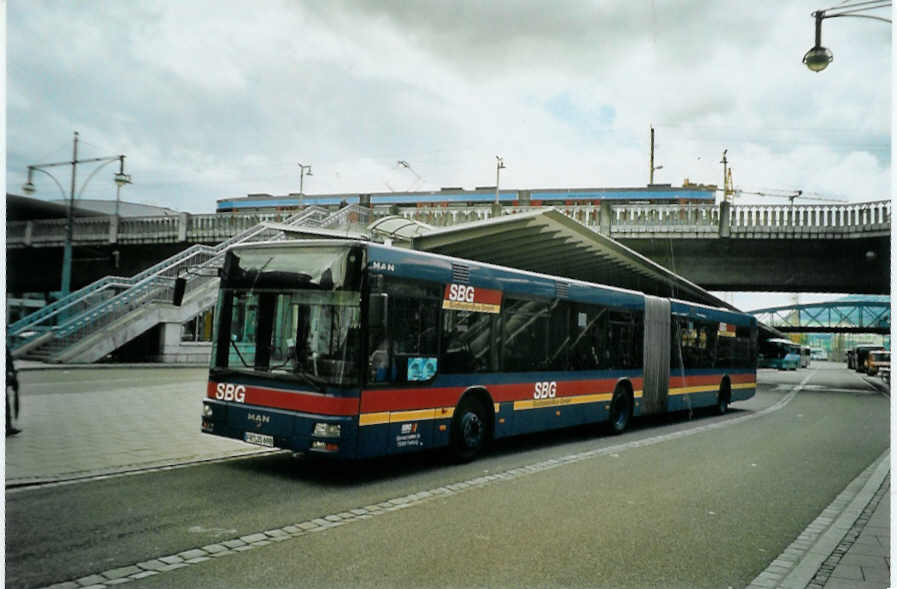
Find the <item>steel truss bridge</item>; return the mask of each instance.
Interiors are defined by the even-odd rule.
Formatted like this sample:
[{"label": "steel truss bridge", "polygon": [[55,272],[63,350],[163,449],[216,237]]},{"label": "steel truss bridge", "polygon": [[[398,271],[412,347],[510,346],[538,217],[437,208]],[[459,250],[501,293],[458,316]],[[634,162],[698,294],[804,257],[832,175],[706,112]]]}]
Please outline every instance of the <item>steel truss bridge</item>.
[{"label": "steel truss bridge", "polygon": [[782,332],[793,333],[857,333],[890,334],[890,301],[854,301],[848,300],[822,303],[800,304],[771,308],[759,309],[750,311],[759,321]]}]

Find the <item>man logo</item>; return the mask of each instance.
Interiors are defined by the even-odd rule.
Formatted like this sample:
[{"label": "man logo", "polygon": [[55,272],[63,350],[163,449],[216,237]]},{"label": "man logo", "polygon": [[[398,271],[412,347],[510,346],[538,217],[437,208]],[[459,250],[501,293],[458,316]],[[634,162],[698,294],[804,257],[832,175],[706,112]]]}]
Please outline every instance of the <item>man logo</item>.
[{"label": "man logo", "polygon": [[235,385],[231,383],[218,383],[216,389],[215,398],[219,400],[230,401],[234,401],[240,403],[244,403],[246,390],[244,385]]}]

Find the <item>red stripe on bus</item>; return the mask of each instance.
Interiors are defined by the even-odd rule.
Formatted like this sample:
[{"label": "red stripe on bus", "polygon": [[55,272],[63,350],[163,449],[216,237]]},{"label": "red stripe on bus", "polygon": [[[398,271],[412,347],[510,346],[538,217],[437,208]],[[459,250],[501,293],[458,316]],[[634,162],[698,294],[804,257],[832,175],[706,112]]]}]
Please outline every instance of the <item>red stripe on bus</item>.
[{"label": "red stripe on bus", "polygon": [[[463,392],[470,387],[462,386],[454,387],[383,389],[366,390],[362,391],[361,413],[423,409],[455,406]],[[561,397],[569,397],[589,394],[613,392],[619,378],[566,381],[557,381],[556,396]],[[505,402],[534,399],[535,383],[545,381],[539,380],[512,384],[485,384],[481,386],[489,392],[494,402]],[[631,384],[637,390],[641,390],[643,378],[631,378]]]},{"label": "red stripe on bus", "polygon": [[[243,385],[237,385],[245,388],[245,396],[242,404],[290,410],[325,415],[346,416],[358,414],[359,401],[357,397],[335,397],[317,393],[276,389]],[[209,381],[207,388],[207,397],[211,399],[217,399],[217,382]]]},{"label": "red stripe on bus", "polygon": [[[719,372],[718,374],[702,375],[688,375],[684,377],[680,376],[671,375],[669,381],[670,388],[677,388],[719,384],[724,374]],[[729,376],[731,383],[735,384],[750,383],[754,383],[756,379],[753,374],[734,374]]]}]

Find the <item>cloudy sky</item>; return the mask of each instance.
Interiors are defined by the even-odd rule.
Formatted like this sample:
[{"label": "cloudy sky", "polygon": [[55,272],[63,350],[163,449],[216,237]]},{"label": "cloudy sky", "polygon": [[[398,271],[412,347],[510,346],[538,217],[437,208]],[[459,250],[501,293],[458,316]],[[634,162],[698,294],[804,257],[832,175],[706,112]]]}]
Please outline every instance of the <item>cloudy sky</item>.
[{"label": "cloudy sky", "polygon": [[[867,19],[829,19],[823,23],[823,44],[834,52],[834,62],[823,73],[810,73],[800,61],[814,39],[811,11],[830,6],[810,0],[741,2],[668,0],[519,2],[366,0],[223,2],[180,1],[158,2],[8,0],[7,10],[7,191],[20,195],[27,165],[71,159],[72,131],[79,130],[81,158],[125,154],[134,183],[122,190],[122,200],[166,206],[194,213],[213,212],[216,199],[256,193],[284,194],[299,191],[299,162],[313,166],[313,176],[305,178],[305,193],[368,192],[495,184],[495,154],[506,160],[500,184],[506,187],[630,187],[648,183],[650,125],[656,128],[655,181],[722,183],[721,151],[727,148],[736,186],[747,191],[801,191],[852,201],[890,199],[891,25]],[[88,183],[82,197],[114,199],[111,165]],[[39,198],[58,199],[60,191],[48,177],[35,177]],[[68,187],[68,173],[60,168],[60,183]]]}]

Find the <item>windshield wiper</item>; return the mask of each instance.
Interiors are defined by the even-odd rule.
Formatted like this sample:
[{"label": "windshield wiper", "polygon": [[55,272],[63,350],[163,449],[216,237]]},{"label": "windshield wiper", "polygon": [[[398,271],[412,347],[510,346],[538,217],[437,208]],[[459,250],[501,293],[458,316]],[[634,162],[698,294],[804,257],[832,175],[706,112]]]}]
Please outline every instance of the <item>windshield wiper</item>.
[{"label": "windshield wiper", "polygon": [[315,379],[307,373],[301,369],[297,369],[294,373],[300,377],[308,384],[312,386],[321,393],[325,393],[325,387],[323,383]]},{"label": "windshield wiper", "polygon": [[230,340],[230,342],[232,346],[237,353],[237,354],[241,361],[244,367],[248,368],[252,368],[247,364],[245,359],[239,349],[234,340]]}]

